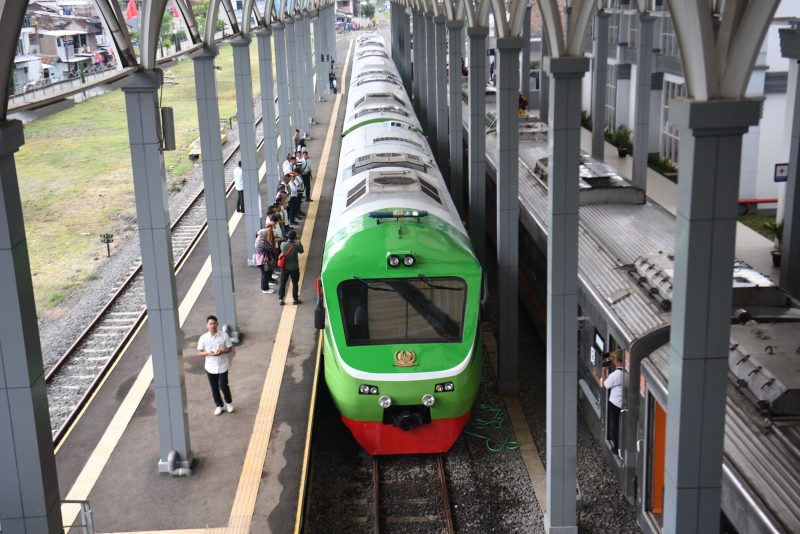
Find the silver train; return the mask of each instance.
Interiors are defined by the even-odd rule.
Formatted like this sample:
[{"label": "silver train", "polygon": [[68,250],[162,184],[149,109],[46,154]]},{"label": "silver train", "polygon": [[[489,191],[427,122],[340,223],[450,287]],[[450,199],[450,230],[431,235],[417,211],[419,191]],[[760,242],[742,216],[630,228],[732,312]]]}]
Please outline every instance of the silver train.
[{"label": "silver train", "polygon": [[[664,497],[665,438],[669,372],[668,349],[676,218],[655,204],[607,165],[583,155],[580,171],[579,275],[579,391],[581,411],[629,501],[636,505],[639,523],[645,533],[661,532]],[[733,301],[725,432],[722,510],[726,523],[740,533],[800,532],[800,310],[800,304],[759,273],[739,261],[733,267]],[[520,126],[520,233],[520,292],[537,327],[544,335],[547,237],[547,126],[527,119]],[[607,422],[608,392],[600,385],[603,352],[622,348],[626,373],[624,401],[620,424],[620,455],[612,453]],[[498,137],[490,129],[487,136],[488,227],[493,234],[494,154]],[[492,123],[493,98],[487,94],[488,125]]]}]

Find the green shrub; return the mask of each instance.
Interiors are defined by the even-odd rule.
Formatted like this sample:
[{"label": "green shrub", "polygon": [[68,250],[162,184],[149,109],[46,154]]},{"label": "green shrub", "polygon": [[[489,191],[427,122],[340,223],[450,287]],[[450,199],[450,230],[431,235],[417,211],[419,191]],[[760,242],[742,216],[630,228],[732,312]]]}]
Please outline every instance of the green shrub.
[{"label": "green shrub", "polygon": [[592,131],[592,118],[591,113],[585,110],[581,110],[581,126],[586,129]]}]

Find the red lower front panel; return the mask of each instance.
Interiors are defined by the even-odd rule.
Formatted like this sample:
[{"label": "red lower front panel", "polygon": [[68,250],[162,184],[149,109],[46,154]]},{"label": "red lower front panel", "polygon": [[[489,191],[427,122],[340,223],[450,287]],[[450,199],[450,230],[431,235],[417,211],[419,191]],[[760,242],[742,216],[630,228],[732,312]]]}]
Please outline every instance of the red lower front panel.
[{"label": "red lower front panel", "polygon": [[459,436],[471,413],[469,411],[462,416],[455,418],[434,420],[430,423],[405,431],[398,427],[381,422],[365,421],[358,421],[342,416],[343,421],[363,449],[371,455],[411,454],[422,453],[440,453],[448,451]]}]

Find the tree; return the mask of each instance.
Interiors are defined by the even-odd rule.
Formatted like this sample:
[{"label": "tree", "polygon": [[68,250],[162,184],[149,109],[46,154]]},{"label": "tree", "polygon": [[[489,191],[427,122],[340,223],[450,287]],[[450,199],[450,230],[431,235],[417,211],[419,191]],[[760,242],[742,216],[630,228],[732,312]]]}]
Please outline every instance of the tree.
[{"label": "tree", "polygon": [[366,18],[370,19],[374,16],[375,12],[375,6],[370,3],[366,3],[362,5],[362,16]]}]

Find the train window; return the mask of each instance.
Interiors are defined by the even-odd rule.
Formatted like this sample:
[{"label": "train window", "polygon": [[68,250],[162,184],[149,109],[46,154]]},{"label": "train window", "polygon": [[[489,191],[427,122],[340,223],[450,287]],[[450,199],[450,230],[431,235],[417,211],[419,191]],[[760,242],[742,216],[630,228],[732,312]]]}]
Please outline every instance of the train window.
[{"label": "train window", "polygon": [[344,322],[347,345],[372,345],[398,343],[448,343],[461,342],[466,295],[466,284],[462,279],[453,277],[440,278],[356,279],[343,281],[338,289]]}]

